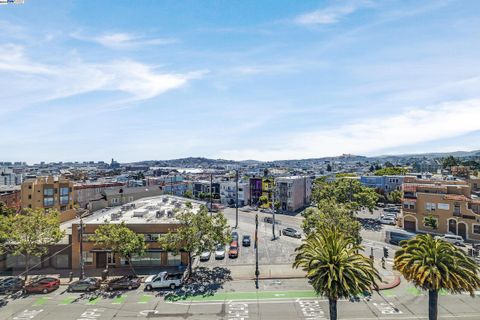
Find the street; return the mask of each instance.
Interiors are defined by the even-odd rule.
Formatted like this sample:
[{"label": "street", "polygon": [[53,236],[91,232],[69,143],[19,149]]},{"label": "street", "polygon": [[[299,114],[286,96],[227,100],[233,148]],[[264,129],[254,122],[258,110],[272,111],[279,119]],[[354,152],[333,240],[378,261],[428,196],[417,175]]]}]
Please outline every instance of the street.
[{"label": "street", "polygon": [[[1,319],[103,319],[233,319],[328,319],[328,301],[322,297],[317,298],[304,279],[293,279],[291,280],[268,280],[260,281],[260,289],[256,292],[253,281],[233,281],[226,283],[223,289],[205,296],[199,295],[173,301],[164,298],[171,291],[145,292],[142,287],[134,291],[115,292],[102,295],[93,294],[67,293],[64,286],[48,295],[32,295],[9,300],[8,304],[0,309]],[[339,319],[356,319],[360,320],[379,319],[427,319],[427,295],[408,284],[403,284],[397,288],[376,293],[370,298],[360,297],[350,300],[342,300],[338,302]],[[479,297],[472,298],[467,295],[452,295],[441,293],[439,299],[439,319],[457,318],[466,319],[480,319],[480,308]]]}]

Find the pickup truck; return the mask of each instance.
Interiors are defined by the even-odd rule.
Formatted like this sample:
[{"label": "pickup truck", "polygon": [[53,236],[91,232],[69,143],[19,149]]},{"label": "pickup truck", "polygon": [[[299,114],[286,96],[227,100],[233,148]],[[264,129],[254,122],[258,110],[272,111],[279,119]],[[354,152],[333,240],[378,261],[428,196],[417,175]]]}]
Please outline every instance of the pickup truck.
[{"label": "pickup truck", "polygon": [[181,286],[183,282],[183,273],[173,273],[161,272],[156,275],[152,275],[146,278],[145,283],[145,289],[150,292],[152,289],[161,288],[167,288],[174,289]]}]

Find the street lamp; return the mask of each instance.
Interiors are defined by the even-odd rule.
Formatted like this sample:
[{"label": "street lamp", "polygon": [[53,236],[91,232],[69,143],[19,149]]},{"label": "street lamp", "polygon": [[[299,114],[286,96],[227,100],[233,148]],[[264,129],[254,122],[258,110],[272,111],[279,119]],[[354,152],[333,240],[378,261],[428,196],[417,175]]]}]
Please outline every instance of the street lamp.
[{"label": "street lamp", "polygon": [[255,280],[256,289],[260,288],[259,287],[258,280],[259,282],[259,277],[260,271],[259,273],[258,258],[258,213],[256,213],[255,218],[255,252],[256,266],[255,270],[256,282]]},{"label": "street lamp", "polygon": [[83,240],[84,226],[82,216],[80,216],[80,224],[78,227],[80,238],[80,280],[84,279],[85,275],[84,268],[83,246]]},{"label": "street lamp", "polygon": [[275,231],[275,195],[275,183],[273,179],[272,184],[272,209],[273,217],[272,232],[272,236],[273,234],[272,240],[276,240],[277,238]]},{"label": "street lamp", "polygon": [[212,205],[213,197],[212,191],[213,185],[213,173],[211,173],[210,176],[210,212],[212,216],[213,214],[213,209]]},{"label": "street lamp", "polygon": [[235,204],[236,212],[236,216],[235,229],[239,228],[238,227],[238,190],[238,182],[239,176],[238,169],[235,170],[236,174],[236,206]]}]

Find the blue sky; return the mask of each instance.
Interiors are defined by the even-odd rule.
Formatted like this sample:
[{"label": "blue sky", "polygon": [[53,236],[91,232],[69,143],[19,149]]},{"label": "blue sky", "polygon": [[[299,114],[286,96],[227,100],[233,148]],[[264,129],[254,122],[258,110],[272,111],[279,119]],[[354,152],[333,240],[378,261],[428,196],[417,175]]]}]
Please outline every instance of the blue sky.
[{"label": "blue sky", "polygon": [[480,62],[480,2],[475,0],[449,1],[362,0],[354,1],[117,1],[43,1],[25,0],[25,4],[0,6],[0,155],[0,161],[28,161],[108,160],[113,157],[121,162],[199,156],[216,158],[269,160],[331,156],[349,153],[368,155],[480,149]]}]

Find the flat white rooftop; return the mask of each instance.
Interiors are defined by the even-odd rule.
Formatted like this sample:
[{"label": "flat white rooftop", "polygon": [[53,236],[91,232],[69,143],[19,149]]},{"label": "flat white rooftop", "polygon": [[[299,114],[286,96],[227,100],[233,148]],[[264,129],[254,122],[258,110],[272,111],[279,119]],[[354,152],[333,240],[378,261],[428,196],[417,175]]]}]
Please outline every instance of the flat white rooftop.
[{"label": "flat white rooftop", "polygon": [[[101,209],[82,219],[84,224],[120,223],[124,222],[128,224],[173,224],[179,222],[175,217],[176,211],[180,210],[187,209],[186,204],[189,201],[192,205],[192,211],[196,213],[204,202],[197,201],[185,198],[168,195],[159,196],[144,198],[115,207]],[[68,232],[72,224],[79,224],[79,218],[62,223],[62,229]]]}]

